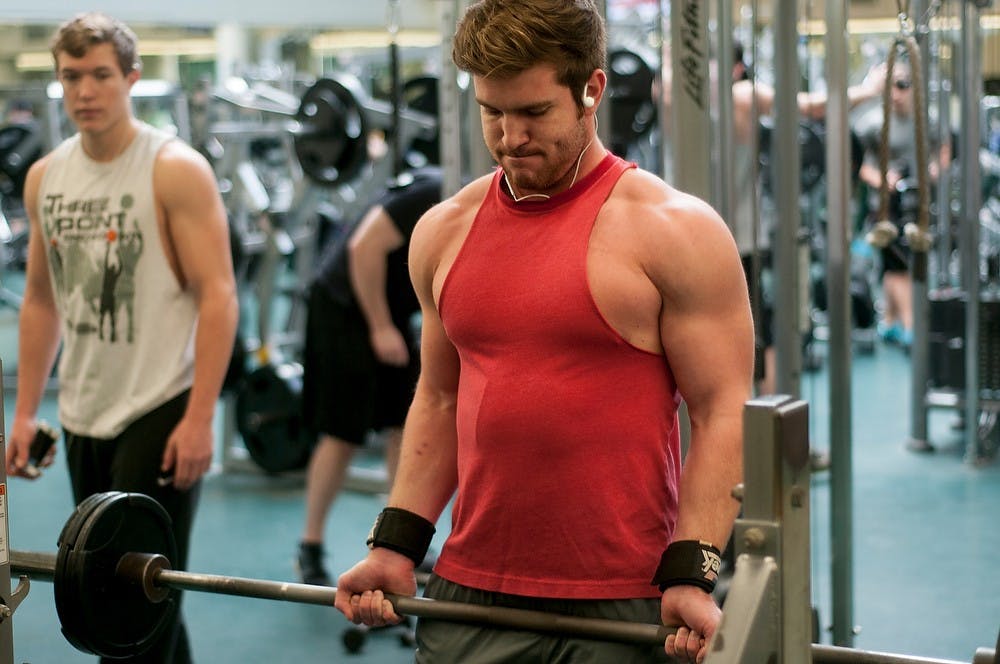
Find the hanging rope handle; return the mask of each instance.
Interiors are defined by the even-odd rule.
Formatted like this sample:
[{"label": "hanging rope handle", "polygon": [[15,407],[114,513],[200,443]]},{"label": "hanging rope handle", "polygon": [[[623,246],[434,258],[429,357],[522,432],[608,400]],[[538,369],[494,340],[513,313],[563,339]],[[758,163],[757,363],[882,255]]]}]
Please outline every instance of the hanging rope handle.
[{"label": "hanging rope handle", "polygon": [[883,90],[882,104],[883,108],[883,123],[881,132],[879,161],[881,178],[878,221],[878,225],[884,228],[889,218],[889,186],[887,177],[890,151],[889,138],[892,110],[891,92],[896,57],[901,48],[906,50],[910,63],[911,84],[913,89],[913,109],[915,121],[916,165],[919,198],[916,224],[910,223],[906,225],[905,234],[913,251],[927,252],[932,243],[929,227],[930,188],[926,139],[926,119],[924,113],[924,86],[921,54],[917,43],[910,30],[906,29],[905,13],[900,14],[902,33],[897,36],[888,55],[886,80],[890,83]]}]

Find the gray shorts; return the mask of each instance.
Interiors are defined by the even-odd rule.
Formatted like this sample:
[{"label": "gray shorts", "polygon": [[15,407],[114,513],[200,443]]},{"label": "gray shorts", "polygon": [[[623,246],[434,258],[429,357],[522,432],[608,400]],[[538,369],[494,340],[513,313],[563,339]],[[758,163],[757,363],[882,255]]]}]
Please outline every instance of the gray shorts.
[{"label": "gray shorts", "polygon": [[[415,660],[418,664],[453,664],[474,662],[478,664],[516,663],[521,664],[624,664],[675,661],[666,655],[662,645],[635,645],[507,629],[486,627],[421,618],[416,626],[417,648]],[[493,605],[571,615],[581,617],[659,624],[660,604],[658,599],[596,600],[571,600],[531,598],[478,590],[462,586],[432,574],[423,596],[435,599],[485,605]]]}]

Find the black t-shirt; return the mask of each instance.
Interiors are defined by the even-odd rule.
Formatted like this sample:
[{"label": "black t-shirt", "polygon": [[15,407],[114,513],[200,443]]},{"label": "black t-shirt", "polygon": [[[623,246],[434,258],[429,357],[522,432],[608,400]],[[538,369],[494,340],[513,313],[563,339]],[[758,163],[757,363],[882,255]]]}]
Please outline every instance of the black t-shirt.
[{"label": "black t-shirt", "polygon": [[[393,319],[399,325],[420,309],[409,278],[407,262],[409,242],[414,227],[421,216],[441,199],[442,176],[439,168],[427,168],[401,174],[378,199],[374,204],[382,206],[404,239],[403,245],[387,256],[387,299]],[[349,254],[347,250],[350,238],[355,233],[364,214],[330,242],[320,258],[315,281],[323,285],[335,301],[346,306],[356,306],[348,269]]]}]

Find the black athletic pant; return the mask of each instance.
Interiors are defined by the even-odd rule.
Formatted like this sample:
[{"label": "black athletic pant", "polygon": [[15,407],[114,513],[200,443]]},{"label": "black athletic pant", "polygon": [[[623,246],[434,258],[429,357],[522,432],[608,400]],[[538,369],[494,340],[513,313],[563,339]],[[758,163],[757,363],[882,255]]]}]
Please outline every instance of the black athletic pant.
[{"label": "black athletic pant", "polygon": [[[177,491],[172,486],[160,487],[157,480],[167,439],[181,418],[189,395],[185,392],[137,419],[114,439],[100,439],[77,435],[65,430],[67,460],[74,499],[77,505],[91,494],[109,491],[137,492],[149,495],[162,505],[170,516],[177,544],[178,560],[171,561],[173,569],[186,570],[191,530],[200,491],[200,482],[187,491]],[[191,660],[190,648],[178,605],[175,621],[163,632],[163,636],[144,654],[135,658],[108,660],[115,662],[188,664]]]}]

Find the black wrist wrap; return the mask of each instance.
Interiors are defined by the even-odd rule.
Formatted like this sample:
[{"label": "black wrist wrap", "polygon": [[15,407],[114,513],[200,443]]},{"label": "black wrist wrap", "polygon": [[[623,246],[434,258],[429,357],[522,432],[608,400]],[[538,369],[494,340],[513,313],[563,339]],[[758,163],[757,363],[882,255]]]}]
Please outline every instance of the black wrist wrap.
[{"label": "black wrist wrap", "polygon": [[367,540],[368,548],[382,547],[395,551],[409,558],[417,565],[423,562],[435,531],[434,524],[417,514],[401,508],[387,507],[377,516]]},{"label": "black wrist wrap", "polygon": [[709,593],[714,590],[721,566],[721,551],[709,543],[695,540],[673,541],[663,553],[658,567],[650,584],[658,586],[661,592],[672,586],[679,585],[694,585]]}]

